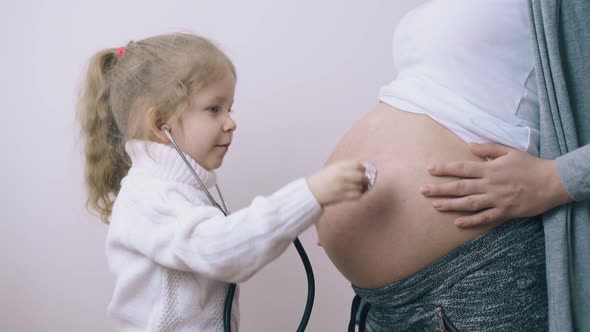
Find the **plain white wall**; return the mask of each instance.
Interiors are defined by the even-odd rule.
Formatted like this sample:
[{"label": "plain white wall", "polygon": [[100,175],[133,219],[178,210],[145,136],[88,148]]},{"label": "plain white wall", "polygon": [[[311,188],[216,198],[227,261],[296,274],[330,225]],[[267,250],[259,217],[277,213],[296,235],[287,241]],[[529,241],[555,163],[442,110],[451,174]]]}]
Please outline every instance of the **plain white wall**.
[{"label": "plain white wall", "polygon": [[[1,166],[0,279],[0,331],[113,331],[105,313],[114,283],[106,265],[103,246],[107,227],[84,209],[85,193],[82,174],[82,159],[75,126],[75,103],[77,90],[87,61],[93,52],[106,47],[115,47],[155,34],[177,31],[188,31],[202,34],[216,41],[234,61],[238,71],[235,119],[238,125],[234,143],[219,174],[221,187],[231,211],[246,206],[256,194],[268,194],[294,178],[307,175],[321,167],[336,142],[351,125],[376,103],[379,87],[393,77],[391,54],[392,32],[402,15],[422,0],[319,1],[315,0],[282,1],[262,0],[240,1],[138,1],[3,1],[0,17],[2,51],[0,55],[0,107],[4,116],[0,142],[3,153]],[[295,331],[305,302],[306,292],[305,273],[293,247],[241,287],[241,331]],[[317,290],[313,315],[307,331],[343,331],[346,327],[352,294],[349,283],[342,277],[315,243],[315,229],[311,228],[300,237],[315,268]]]}]

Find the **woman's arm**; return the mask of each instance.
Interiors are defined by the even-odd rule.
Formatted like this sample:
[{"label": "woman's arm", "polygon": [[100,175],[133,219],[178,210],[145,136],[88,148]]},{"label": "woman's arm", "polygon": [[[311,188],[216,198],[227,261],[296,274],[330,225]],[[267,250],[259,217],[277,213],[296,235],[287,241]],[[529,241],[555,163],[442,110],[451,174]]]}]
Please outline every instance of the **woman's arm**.
[{"label": "woman's arm", "polygon": [[588,144],[579,148],[556,159],[557,169],[562,182],[568,192],[575,201],[582,201],[590,199],[590,144]]},{"label": "woman's arm", "polygon": [[474,212],[474,214],[458,218],[455,222],[458,226],[466,227],[495,222],[504,222],[513,218],[538,215],[555,207],[576,200],[590,199],[590,145],[582,147],[554,160],[539,159],[524,152],[494,143],[472,144],[470,149],[476,155],[490,160],[486,162],[456,162],[435,164],[428,169],[431,174],[438,177],[451,176],[462,178],[458,180],[438,185],[427,185],[421,188],[421,192],[427,197],[440,198],[433,201],[434,208],[441,212],[457,211]]}]

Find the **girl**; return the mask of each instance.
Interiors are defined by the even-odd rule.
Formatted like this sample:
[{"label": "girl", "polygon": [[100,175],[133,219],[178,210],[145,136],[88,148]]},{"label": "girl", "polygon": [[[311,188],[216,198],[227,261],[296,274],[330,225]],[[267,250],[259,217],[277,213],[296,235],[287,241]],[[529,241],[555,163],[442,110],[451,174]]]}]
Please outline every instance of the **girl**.
[{"label": "girl", "polygon": [[[256,197],[250,206],[227,216],[213,206],[161,129],[165,124],[205,186],[212,189],[217,181],[214,170],[220,167],[231,144],[236,125],[230,116],[236,81],[235,69],[229,58],[207,39],[190,34],[172,34],[152,37],[117,49],[106,49],[96,54],[91,61],[79,103],[79,115],[85,142],[85,173],[89,196],[88,205],[99,213],[103,221],[109,224],[106,246],[109,267],[116,276],[116,285],[108,311],[121,331],[221,331],[224,297],[229,283],[243,282],[283,252],[295,237],[309,227],[321,214],[325,206],[341,201],[358,199],[368,181],[363,163],[350,161],[335,163],[304,179],[295,180],[268,197]],[[233,310],[232,330],[237,331],[238,308]]]}]

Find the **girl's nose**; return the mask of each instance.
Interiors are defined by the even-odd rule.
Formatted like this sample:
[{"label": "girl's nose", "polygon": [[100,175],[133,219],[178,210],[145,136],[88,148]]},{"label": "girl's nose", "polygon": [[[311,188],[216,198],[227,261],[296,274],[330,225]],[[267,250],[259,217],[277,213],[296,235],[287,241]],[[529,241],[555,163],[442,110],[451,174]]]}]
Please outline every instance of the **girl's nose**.
[{"label": "girl's nose", "polygon": [[237,126],[234,120],[232,119],[230,115],[228,115],[225,120],[224,125],[223,127],[224,131],[228,131],[232,132],[236,130]]}]

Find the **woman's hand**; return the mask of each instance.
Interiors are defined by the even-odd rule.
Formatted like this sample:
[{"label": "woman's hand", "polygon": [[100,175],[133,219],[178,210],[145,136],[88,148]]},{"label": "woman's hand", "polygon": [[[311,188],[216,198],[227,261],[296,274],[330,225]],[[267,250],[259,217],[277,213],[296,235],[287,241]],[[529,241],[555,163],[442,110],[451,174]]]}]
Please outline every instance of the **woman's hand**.
[{"label": "woman's hand", "polygon": [[339,161],[325,167],[307,179],[311,191],[322,207],[342,201],[359,199],[368,184],[368,179],[365,173],[365,167],[361,162],[355,161]]},{"label": "woman's hand", "polygon": [[467,227],[498,222],[504,222],[513,218],[538,215],[554,207],[570,202],[572,199],[563,186],[559,177],[555,161],[540,159],[523,152],[496,143],[470,144],[471,151],[478,156],[490,160],[479,162],[469,162],[465,161],[433,164],[428,169],[431,174],[438,177],[453,176],[461,179],[441,184],[424,186],[419,190],[427,197],[436,198],[432,203],[434,208],[441,212],[474,212],[470,215],[459,217],[455,222],[456,226]]}]

